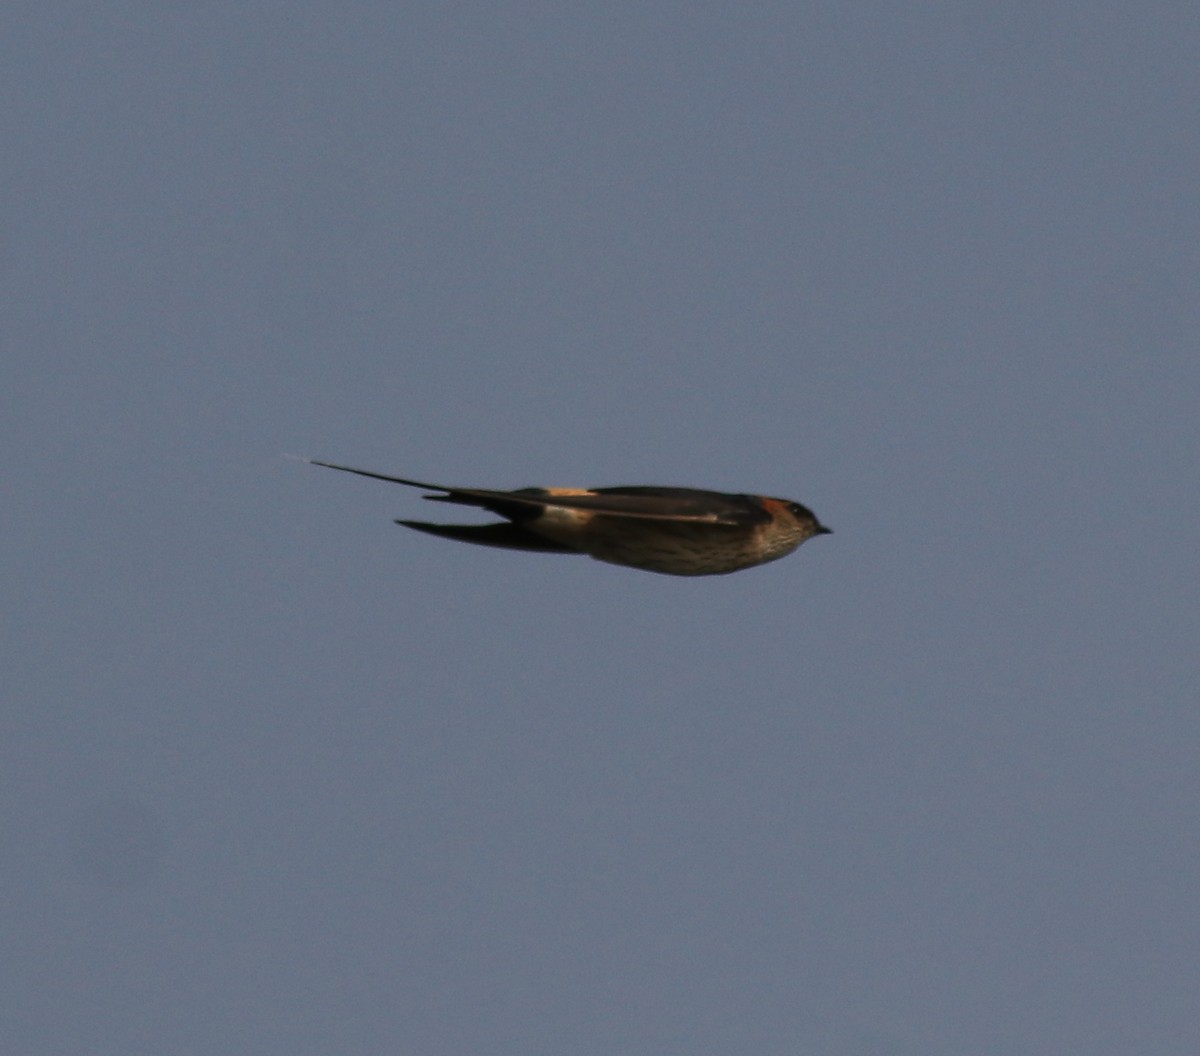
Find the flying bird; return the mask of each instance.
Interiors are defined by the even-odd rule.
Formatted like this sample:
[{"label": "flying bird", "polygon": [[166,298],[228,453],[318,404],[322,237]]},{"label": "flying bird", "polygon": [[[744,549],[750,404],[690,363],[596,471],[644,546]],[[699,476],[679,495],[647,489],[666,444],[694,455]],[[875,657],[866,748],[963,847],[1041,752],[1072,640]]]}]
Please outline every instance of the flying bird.
[{"label": "flying bird", "polygon": [[723,575],[785,557],[812,536],[831,533],[806,506],[789,500],[748,494],[733,494],[685,488],[634,486],[599,488],[527,488],[509,492],[437,485],[306,458],[311,464],[443,494],[424,495],[426,500],[483,508],[504,518],[502,522],[476,525],[452,525],[397,519],[395,523],[439,537],[495,547],[535,552],[586,554],[599,561],[677,576]]}]

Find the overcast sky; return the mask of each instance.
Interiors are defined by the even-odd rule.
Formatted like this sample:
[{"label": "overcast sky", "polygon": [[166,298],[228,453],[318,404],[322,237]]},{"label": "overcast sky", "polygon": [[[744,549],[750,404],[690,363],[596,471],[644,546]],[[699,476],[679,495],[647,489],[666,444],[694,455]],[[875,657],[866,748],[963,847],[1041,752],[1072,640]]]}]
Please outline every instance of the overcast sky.
[{"label": "overcast sky", "polygon": [[[0,716],[0,1051],[19,1056],[408,1055],[419,1056],[1191,1056],[1200,1051],[1200,592],[1197,588],[1200,439],[1200,16],[1194,3],[171,3],[16,3],[0,39],[3,147],[4,704]],[[728,577],[678,580],[565,556],[489,551],[407,532],[390,519],[442,513],[408,489],[303,465],[287,452],[462,486],[675,484],[788,496],[835,529],[784,561]]]}]

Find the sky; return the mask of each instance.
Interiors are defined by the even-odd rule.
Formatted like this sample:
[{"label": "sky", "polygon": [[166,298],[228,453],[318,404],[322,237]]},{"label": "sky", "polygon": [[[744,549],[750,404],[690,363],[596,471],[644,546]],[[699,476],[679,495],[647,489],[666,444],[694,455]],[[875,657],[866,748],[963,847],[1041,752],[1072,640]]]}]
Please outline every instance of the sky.
[{"label": "sky", "polygon": [[[2,353],[4,700],[0,718],[0,1049],[6,1053],[503,1056],[955,1056],[1192,1055],[1200,1050],[1200,751],[1198,601],[1200,20],[1193,3],[953,3],[152,3],[15,5],[0,43],[5,110]],[[390,520],[430,515],[418,492],[305,465],[289,453],[465,487],[658,484],[788,496],[834,529],[784,561],[728,576],[681,580],[570,557],[492,551],[410,533]]]}]

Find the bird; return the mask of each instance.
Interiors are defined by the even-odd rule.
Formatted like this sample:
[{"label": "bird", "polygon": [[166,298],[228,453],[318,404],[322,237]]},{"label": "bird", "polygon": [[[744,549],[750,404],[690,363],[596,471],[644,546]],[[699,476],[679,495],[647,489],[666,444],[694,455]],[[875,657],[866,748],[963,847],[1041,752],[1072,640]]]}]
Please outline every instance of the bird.
[{"label": "bird", "polygon": [[593,488],[533,487],[509,491],[443,486],[314,459],[303,459],[310,464],[433,492],[423,496],[426,500],[480,508],[505,518],[498,523],[463,525],[396,519],[395,523],[433,536],[493,547],[542,553],[585,554],[602,562],[673,576],[725,575],[782,558],[814,536],[832,533],[801,503],[780,498],[675,487],[633,486]]}]

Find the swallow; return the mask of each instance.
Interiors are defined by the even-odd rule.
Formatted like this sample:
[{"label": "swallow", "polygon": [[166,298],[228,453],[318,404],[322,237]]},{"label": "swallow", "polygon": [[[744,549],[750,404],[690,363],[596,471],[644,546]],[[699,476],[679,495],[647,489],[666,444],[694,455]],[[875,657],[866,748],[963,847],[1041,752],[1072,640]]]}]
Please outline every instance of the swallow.
[{"label": "swallow", "polygon": [[785,499],[683,488],[642,486],[594,488],[527,488],[511,491],[448,487],[306,458],[311,464],[433,492],[423,496],[426,500],[481,508],[505,518],[501,523],[458,525],[396,519],[397,524],[439,537],[500,548],[545,553],[585,554],[600,561],[668,575],[695,576],[727,574],[782,558],[813,536],[831,533],[805,505]]}]

